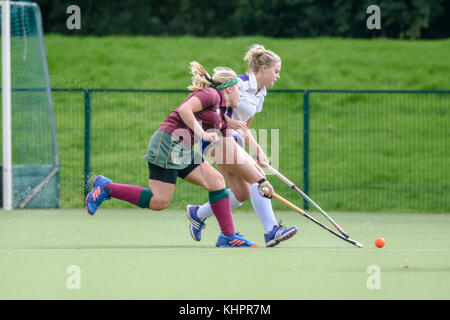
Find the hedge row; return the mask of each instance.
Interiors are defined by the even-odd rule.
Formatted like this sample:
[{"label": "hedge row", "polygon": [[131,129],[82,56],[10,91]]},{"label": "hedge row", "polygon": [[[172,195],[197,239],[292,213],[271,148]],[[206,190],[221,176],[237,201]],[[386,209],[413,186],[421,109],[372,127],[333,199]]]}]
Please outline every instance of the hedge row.
[{"label": "hedge row", "polygon": [[[214,1],[196,0],[132,0],[122,1],[100,0],[39,0],[39,4],[42,12],[45,32],[80,35],[163,35],[227,36],[260,35],[275,37],[305,37],[328,36],[365,38],[382,36],[392,38],[446,38],[450,36],[450,0],[337,0],[333,1],[323,0],[236,0]],[[369,30],[365,24],[370,15],[366,11],[369,6],[375,4],[380,8],[381,30]],[[77,5],[80,9],[81,29],[68,30],[66,23],[70,15],[66,12],[69,5]]]}]

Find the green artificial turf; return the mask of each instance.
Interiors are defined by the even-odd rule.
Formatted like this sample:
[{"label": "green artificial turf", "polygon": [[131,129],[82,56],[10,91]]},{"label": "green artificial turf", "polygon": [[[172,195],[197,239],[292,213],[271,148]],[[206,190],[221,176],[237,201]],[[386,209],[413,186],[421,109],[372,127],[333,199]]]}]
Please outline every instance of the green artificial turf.
[{"label": "green artificial turf", "polygon": [[[263,228],[254,213],[236,209],[234,216],[237,231],[259,244],[259,248],[214,248],[219,231],[215,218],[208,219],[202,242],[195,242],[189,235],[188,222],[182,209],[154,213],[141,209],[100,209],[93,218],[80,209],[0,211],[0,299],[203,299],[271,299],[280,300],[303,299],[449,299],[450,239],[447,227],[450,223],[450,216],[445,214],[365,213],[329,213],[352,237],[365,246],[361,249],[341,240],[300,215],[290,211],[277,211],[276,216],[288,225],[297,225],[300,229],[296,236],[274,248],[264,248]],[[80,289],[70,289],[67,284],[74,271],[69,266],[78,266],[80,273]],[[374,247],[374,240],[378,237],[386,238],[386,246],[381,249]],[[373,282],[373,268],[379,270],[379,282]],[[317,212],[311,211],[311,215],[329,225]]]}]

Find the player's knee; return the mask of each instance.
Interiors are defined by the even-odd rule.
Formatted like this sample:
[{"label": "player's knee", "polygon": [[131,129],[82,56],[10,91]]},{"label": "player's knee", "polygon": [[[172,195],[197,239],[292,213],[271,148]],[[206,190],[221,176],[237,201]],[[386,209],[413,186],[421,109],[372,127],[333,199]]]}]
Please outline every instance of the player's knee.
[{"label": "player's knee", "polygon": [[159,198],[155,198],[155,197],[151,199],[150,205],[150,209],[156,211],[160,211],[165,209],[169,206],[170,202],[170,200],[169,199]]},{"label": "player's knee", "polygon": [[244,202],[250,198],[250,190],[247,190],[243,189],[245,190],[241,190],[238,192],[233,192],[235,196],[236,199],[242,203],[243,202]]},{"label": "player's knee", "polygon": [[205,188],[209,191],[213,191],[225,188],[225,181],[222,175],[218,174],[217,174],[210,176],[205,186]]}]

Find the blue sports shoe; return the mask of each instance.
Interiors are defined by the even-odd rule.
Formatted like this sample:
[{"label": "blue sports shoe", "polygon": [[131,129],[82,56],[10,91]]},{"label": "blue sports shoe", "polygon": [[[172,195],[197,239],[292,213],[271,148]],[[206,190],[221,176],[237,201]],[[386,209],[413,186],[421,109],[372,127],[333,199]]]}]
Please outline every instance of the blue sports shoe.
[{"label": "blue sports shoe", "polygon": [[104,189],[106,184],[113,182],[108,178],[100,175],[95,178],[92,191],[86,196],[85,203],[85,207],[88,214],[94,215],[100,205],[103,201],[111,199],[111,197]]},{"label": "blue sports shoe", "polygon": [[202,229],[204,229],[206,225],[204,221],[207,219],[205,219],[201,220],[197,215],[198,210],[200,206],[198,205],[187,205],[186,208],[186,215],[189,220],[190,220],[189,227],[190,233],[192,237],[195,241],[200,241],[201,239],[201,235]]},{"label": "blue sports shoe", "polygon": [[255,248],[258,246],[255,242],[248,240],[244,238],[238,233],[236,233],[232,234],[234,235],[226,236],[222,233],[221,233],[218,238],[216,245],[216,247],[251,247]]},{"label": "blue sports shoe", "polygon": [[282,225],[280,220],[279,225],[275,225],[272,230],[272,231],[269,232],[264,234],[265,237],[266,247],[273,247],[277,245],[282,241],[286,240],[292,237],[296,234],[298,230],[295,226],[288,228],[286,228]]}]

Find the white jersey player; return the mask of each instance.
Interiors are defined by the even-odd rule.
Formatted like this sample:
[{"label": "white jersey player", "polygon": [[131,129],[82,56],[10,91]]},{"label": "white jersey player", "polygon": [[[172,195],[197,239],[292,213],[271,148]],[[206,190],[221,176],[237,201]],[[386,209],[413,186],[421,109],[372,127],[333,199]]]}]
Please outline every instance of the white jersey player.
[{"label": "white jersey player", "polygon": [[[244,60],[248,61],[249,69],[248,74],[239,76],[241,80],[240,86],[241,96],[238,108],[227,110],[226,118],[230,125],[233,135],[237,141],[248,145],[251,151],[257,155],[257,162],[263,167],[269,164],[268,160],[262,149],[257,143],[248,129],[257,113],[262,111],[264,100],[267,93],[266,87],[271,87],[280,78],[281,60],[274,52],[267,50],[261,45],[253,45],[246,54]],[[254,209],[263,226],[266,246],[273,247],[295,235],[298,230],[295,226],[287,228],[278,224],[272,209],[271,200],[262,196],[259,192],[257,183],[251,185],[241,178],[233,174],[232,170],[227,170],[226,165],[220,165],[219,169],[230,187],[230,197],[232,209],[238,207],[250,197]],[[191,221],[190,226],[191,236],[198,241],[202,238],[199,235],[205,224],[205,220],[213,215],[210,204],[206,202],[203,206],[188,205],[186,209],[188,217]]]}]

